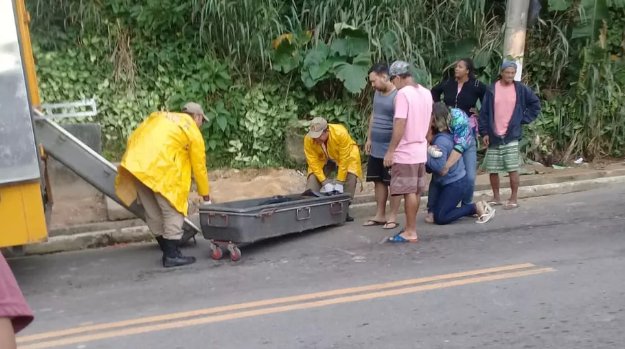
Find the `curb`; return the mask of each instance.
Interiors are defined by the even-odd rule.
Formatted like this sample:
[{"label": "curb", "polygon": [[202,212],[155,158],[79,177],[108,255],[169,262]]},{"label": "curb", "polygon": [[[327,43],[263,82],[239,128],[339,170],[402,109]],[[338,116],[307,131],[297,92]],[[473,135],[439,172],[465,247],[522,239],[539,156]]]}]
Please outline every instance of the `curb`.
[{"label": "curb", "polygon": [[[520,186],[518,193],[518,199],[564,194],[585,191],[600,188],[607,184],[616,184],[625,183],[625,176],[615,176],[567,182],[543,184],[526,186]],[[355,218],[365,218],[375,215],[376,209],[376,202],[368,202],[350,206],[350,214]],[[491,193],[490,189],[486,190],[475,191],[474,197],[489,196]],[[500,188],[501,195],[505,196],[510,194],[510,188]],[[423,208],[428,202],[427,196],[422,196],[420,207]],[[403,213],[403,206],[401,204],[399,214]]]},{"label": "curb", "polygon": [[[146,225],[138,225],[137,226],[125,227],[66,235],[50,236],[47,242],[24,246],[22,251],[16,254],[23,255],[33,255],[72,251],[113,245],[152,241],[153,237]],[[616,184],[625,183],[625,175],[588,179],[566,182],[521,186],[518,194],[520,199],[585,191],[600,188],[608,184]],[[375,215],[376,206],[375,202],[364,202],[363,198],[350,207],[350,214],[356,218],[363,218]],[[475,191],[475,197],[490,195],[490,190]],[[509,195],[510,188],[501,188],[502,195]],[[422,197],[421,208],[427,203],[427,197]],[[399,211],[403,214],[403,204]]]}]

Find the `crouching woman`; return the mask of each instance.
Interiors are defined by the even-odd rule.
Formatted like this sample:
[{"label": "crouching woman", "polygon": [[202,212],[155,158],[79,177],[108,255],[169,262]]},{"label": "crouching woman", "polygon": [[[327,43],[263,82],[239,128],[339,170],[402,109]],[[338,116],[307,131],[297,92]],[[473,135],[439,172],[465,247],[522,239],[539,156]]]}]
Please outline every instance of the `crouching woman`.
[{"label": "crouching woman", "polygon": [[494,216],[495,210],[484,201],[458,207],[469,183],[467,177],[464,163],[460,160],[454,164],[444,176],[440,175],[444,168],[448,158],[452,153],[454,145],[454,140],[449,127],[451,117],[447,106],[442,103],[436,103],[433,108],[432,129],[434,135],[429,148],[426,168],[428,172],[432,173],[432,185],[437,187],[437,194],[428,199],[433,200],[430,204],[434,218],[434,223],[441,225],[448,224],[466,216],[477,215],[478,219],[475,223],[486,223]]}]

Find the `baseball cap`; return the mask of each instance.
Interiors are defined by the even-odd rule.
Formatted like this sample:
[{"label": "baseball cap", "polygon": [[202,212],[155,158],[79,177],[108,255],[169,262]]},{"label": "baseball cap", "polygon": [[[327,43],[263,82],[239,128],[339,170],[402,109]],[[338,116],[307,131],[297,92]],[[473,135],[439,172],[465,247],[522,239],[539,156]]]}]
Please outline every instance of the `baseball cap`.
[{"label": "baseball cap", "polygon": [[389,72],[389,76],[392,77],[399,76],[397,75],[411,74],[410,68],[410,64],[407,62],[398,60],[394,62],[390,65]]},{"label": "baseball cap", "polygon": [[504,61],[501,66],[501,69],[502,71],[508,68],[513,68],[516,70],[517,70],[517,66],[516,62],[508,60],[504,60]]},{"label": "baseball cap", "polygon": [[198,103],[192,102],[187,102],[182,109],[183,112],[191,114],[200,114],[207,121],[209,120],[208,119],[204,113],[203,109],[202,108]]},{"label": "baseball cap", "polygon": [[320,137],[323,132],[327,129],[327,121],[322,117],[316,117],[311,121],[310,125],[309,130],[307,135],[312,138],[314,139]]}]

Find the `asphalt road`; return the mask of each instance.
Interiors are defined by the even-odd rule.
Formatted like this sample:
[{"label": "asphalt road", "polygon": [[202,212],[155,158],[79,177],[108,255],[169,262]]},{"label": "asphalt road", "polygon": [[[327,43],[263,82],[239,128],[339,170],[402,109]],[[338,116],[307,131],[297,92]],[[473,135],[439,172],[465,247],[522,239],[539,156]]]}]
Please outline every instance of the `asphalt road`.
[{"label": "asphalt road", "polygon": [[184,250],[200,259],[193,266],[166,270],[160,267],[160,254],[155,245],[147,244],[13,259],[9,262],[37,318],[19,337],[20,348],[432,348],[625,348],[625,187],[612,187],[594,191],[520,201],[522,207],[512,211],[498,210],[495,219],[485,226],[467,219],[449,226],[420,225],[421,241],[417,244],[393,245],[380,242],[391,233],[381,229],[360,227],[361,222],[266,242],[243,249],[243,259],[239,262],[209,260],[205,241]]}]

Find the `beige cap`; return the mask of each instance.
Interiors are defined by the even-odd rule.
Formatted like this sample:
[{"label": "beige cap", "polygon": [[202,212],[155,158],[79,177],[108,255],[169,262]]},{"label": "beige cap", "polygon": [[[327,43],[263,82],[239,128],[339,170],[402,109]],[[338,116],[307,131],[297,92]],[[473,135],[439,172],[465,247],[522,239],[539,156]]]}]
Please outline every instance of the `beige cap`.
[{"label": "beige cap", "polygon": [[311,121],[310,125],[309,130],[307,135],[312,138],[314,139],[320,137],[323,132],[327,129],[327,121],[322,117],[316,117]]},{"label": "beige cap", "polygon": [[191,114],[197,114],[202,115],[203,118],[207,121],[208,121],[208,119],[204,113],[203,109],[202,108],[198,103],[192,102],[187,102],[182,109],[182,113],[183,112]]}]

